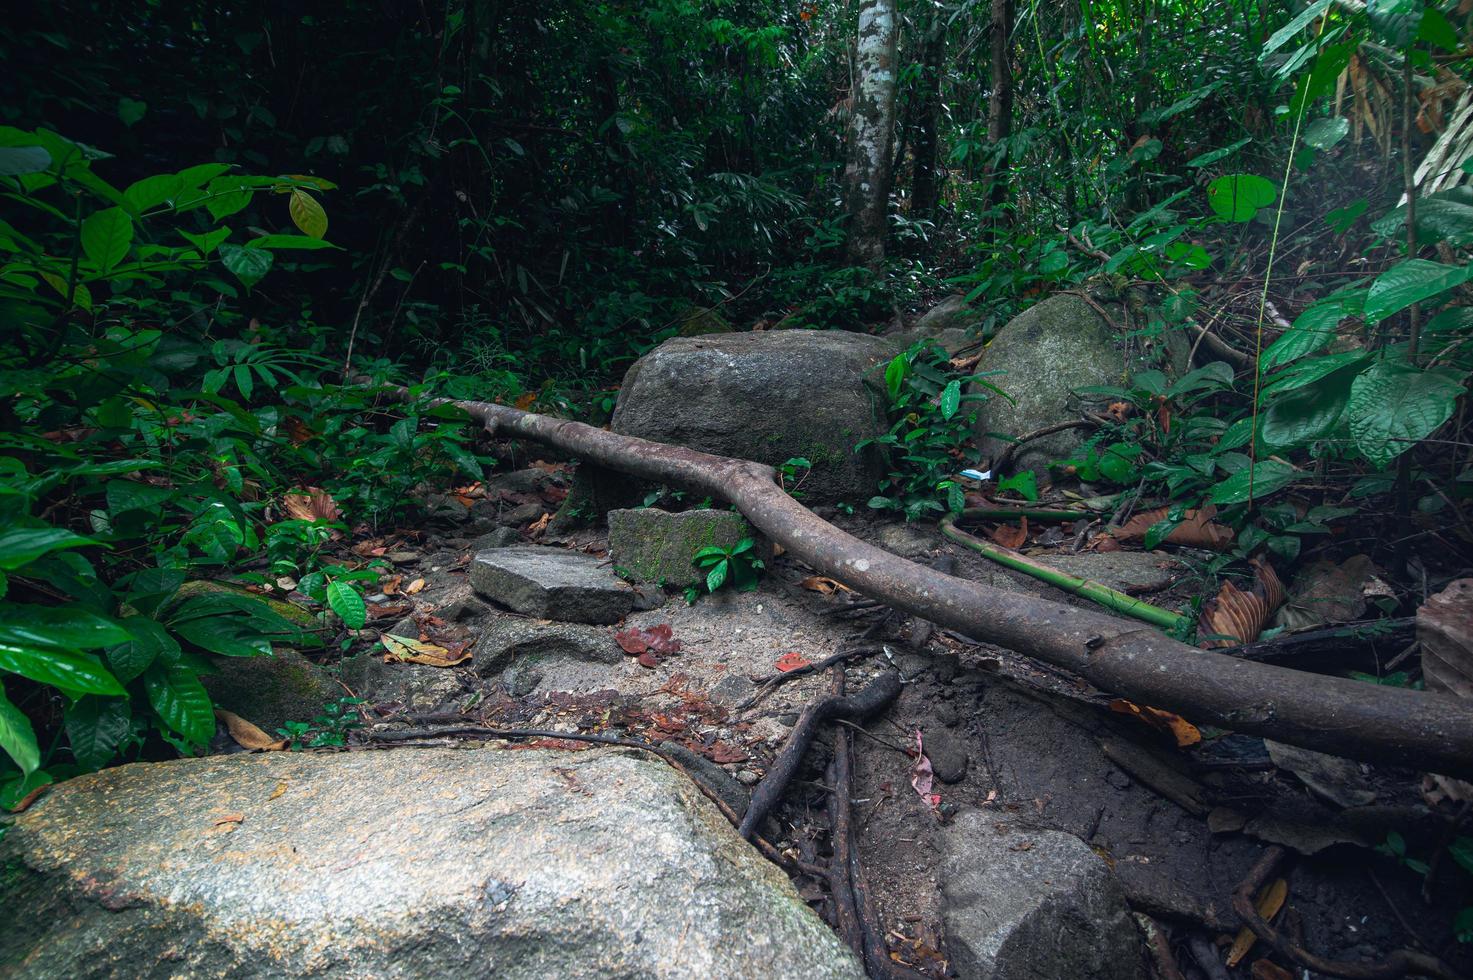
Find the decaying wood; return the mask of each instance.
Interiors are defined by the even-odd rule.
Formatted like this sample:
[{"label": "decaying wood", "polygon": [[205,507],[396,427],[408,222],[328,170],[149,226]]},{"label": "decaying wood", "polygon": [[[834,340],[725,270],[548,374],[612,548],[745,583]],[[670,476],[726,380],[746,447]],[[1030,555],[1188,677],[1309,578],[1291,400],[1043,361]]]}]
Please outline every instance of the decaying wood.
[{"label": "decaying wood", "polygon": [[1418,768],[1465,778],[1473,777],[1473,706],[1447,695],[1378,686],[1204,652],[1147,627],[1101,613],[967,581],[909,561],[853,537],[817,517],[779,488],[773,467],[637,438],[491,403],[453,402],[497,436],[529,439],[639,478],[680,486],[732,502],[755,527],[819,573],[913,615],[1068,670],[1104,690],[1114,691],[1138,703],[1173,711],[1200,725],[1207,724],[1365,761]]}]

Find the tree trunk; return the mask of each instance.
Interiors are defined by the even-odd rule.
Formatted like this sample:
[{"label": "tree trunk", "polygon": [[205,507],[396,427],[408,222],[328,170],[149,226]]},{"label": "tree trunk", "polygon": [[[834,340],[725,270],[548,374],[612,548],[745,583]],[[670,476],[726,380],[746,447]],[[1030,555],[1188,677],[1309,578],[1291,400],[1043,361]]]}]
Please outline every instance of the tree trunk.
[{"label": "tree trunk", "polygon": [[[990,36],[990,74],[991,94],[988,113],[988,139],[994,149],[1011,135],[1014,91],[1011,61],[1012,37],[1014,18],[1014,0],[992,0],[989,30]],[[993,207],[1001,205],[1006,199],[1006,185],[997,172],[1004,167],[1005,159],[988,165],[987,179],[990,185],[990,196]]]},{"label": "tree trunk", "polygon": [[942,106],[940,95],[941,78],[944,70],[945,18],[938,12],[924,40],[921,55],[922,64],[915,139],[911,205],[911,216],[916,219],[933,219],[939,195],[938,150],[939,118]]},{"label": "tree trunk", "polygon": [[849,132],[848,161],[843,175],[849,221],[848,252],[850,264],[878,269],[884,260],[890,178],[890,145],[895,122],[898,19],[895,0],[862,0],[859,16],[855,82],[853,88]]},{"label": "tree trunk", "polygon": [[[452,402],[501,438],[524,438],[550,445],[590,463],[730,501],[762,532],[820,573],[905,612],[1071,671],[1096,686],[1142,704],[1177,712],[1198,725],[1208,724],[1350,758],[1466,778],[1473,776],[1473,705],[1454,696],[1381,686],[1257,663],[1191,647],[1152,628],[1095,611],[981,585],[909,561],[861,541],[818,518],[779,488],[773,467],[618,434],[581,423],[541,416],[490,402]],[[413,399],[407,389],[395,389],[398,398]]]}]

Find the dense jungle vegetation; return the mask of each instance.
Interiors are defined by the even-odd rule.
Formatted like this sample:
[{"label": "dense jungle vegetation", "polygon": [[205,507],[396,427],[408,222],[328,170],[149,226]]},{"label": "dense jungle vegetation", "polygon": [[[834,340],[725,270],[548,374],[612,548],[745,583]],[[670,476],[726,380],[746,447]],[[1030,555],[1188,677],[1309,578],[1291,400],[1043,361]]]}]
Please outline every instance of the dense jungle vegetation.
[{"label": "dense jungle vegetation", "polygon": [[[1084,288],[1124,309],[1131,341],[1163,363],[1109,395],[1121,408],[1056,472],[1172,508],[1148,544],[1206,503],[1240,533],[1224,565],[1264,553],[1289,562],[1334,534],[1373,551],[1412,605],[1427,567],[1468,554],[1473,476],[1465,395],[1472,361],[1473,2],[1456,0],[1081,0],[1077,2],[658,0],[638,3],[355,0],[326,5],[177,2],[46,2],[16,7],[0,26],[0,562],[0,805],[12,806],[40,785],[117,760],[196,752],[216,731],[201,677],[212,655],[268,654],[273,643],[365,644],[362,586],[378,573],[331,542],[414,524],[428,489],[474,484],[495,464],[471,422],[451,408],[388,409],[358,377],[604,424],[628,365],[671,335],[761,329],[885,331],[957,291],[978,311],[981,337],[1046,295]],[[925,445],[871,504],[931,519],[964,503],[949,474],[964,455],[954,394],[898,413],[900,431]],[[1198,371],[1165,370],[1172,353],[1205,353]],[[321,488],[312,506],[283,504],[289,489]],[[952,367],[919,359],[938,392]],[[1035,497],[1037,481],[1017,480],[1014,495]],[[891,396],[916,398],[897,371]],[[246,589],[201,588],[225,577]]]}]

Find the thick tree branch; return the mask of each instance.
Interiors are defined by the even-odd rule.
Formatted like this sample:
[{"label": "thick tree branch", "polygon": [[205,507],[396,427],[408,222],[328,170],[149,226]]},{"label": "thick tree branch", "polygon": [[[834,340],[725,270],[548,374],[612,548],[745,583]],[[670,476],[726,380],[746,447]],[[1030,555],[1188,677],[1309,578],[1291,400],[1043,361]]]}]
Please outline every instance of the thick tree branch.
[{"label": "thick tree branch", "polygon": [[1233,658],[1191,647],[1152,629],[1101,613],[966,581],[893,555],[827,524],[780,489],[772,467],[617,434],[580,423],[523,412],[511,407],[481,402],[453,402],[497,435],[530,439],[639,478],[679,485],[732,502],[758,529],[819,572],[910,614],[1076,673],[1099,688],[1184,715],[1190,720],[1365,761],[1416,768],[1464,778],[1473,777],[1473,707],[1451,696],[1379,686]]}]

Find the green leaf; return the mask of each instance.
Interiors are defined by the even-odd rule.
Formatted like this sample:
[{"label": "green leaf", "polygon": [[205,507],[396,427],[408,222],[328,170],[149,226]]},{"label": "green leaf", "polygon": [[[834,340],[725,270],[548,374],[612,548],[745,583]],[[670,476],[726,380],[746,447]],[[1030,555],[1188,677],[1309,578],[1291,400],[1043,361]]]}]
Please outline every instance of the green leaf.
[{"label": "green leaf", "polygon": [[1284,397],[1275,398],[1264,413],[1260,433],[1265,442],[1278,447],[1292,447],[1303,446],[1324,437],[1334,430],[1350,401],[1352,384],[1361,371],[1360,365],[1351,365],[1333,373],[1313,384],[1293,391]]},{"label": "green leaf", "polygon": [[158,622],[145,616],[130,616],[121,621],[131,634],[131,640],[108,649],[105,656],[114,674],[126,685],[141,675],[159,659],[169,663],[177,661],[182,653],[179,644]]},{"label": "green leaf", "polygon": [[1423,15],[1423,0],[1368,0],[1366,10],[1372,25],[1386,43],[1398,49],[1406,48],[1417,36]]},{"label": "green leaf", "polygon": [[201,235],[196,234],[180,229],[180,234],[193,245],[202,257],[206,258],[220,245],[229,238],[232,231],[229,227],[222,226]]},{"label": "green leaf", "polygon": [[333,249],[341,250],[341,246],[319,239],[299,235],[277,234],[270,234],[251,239],[246,243],[247,247],[284,250],[310,250]]},{"label": "green leaf", "polygon": [[1035,502],[1039,499],[1036,474],[1030,470],[1026,470],[1013,476],[999,480],[997,486],[997,492],[1014,491],[1028,501]]},{"label": "green leaf", "polygon": [[1260,367],[1265,371],[1290,363],[1325,346],[1335,337],[1338,325],[1344,318],[1363,312],[1367,290],[1346,290],[1313,304],[1297,317],[1291,326],[1260,355]]},{"label": "green leaf", "polygon": [[311,195],[300,188],[293,188],[290,195],[289,206],[289,214],[294,224],[307,236],[314,239],[324,239],[328,225],[328,218],[320,203]]},{"label": "green leaf", "polygon": [[960,406],[961,392],[960,380],[952,380],[943,389],[940,399],[940,409],[943,419],[950,420],[955,415]]},{"label": "green leaf", "polygon": [[52,160],[51,154],[44,148],[39,146],[0,146],[0,176],[17,176],[44,172],[51,166]]},{"label": "green leaf", "polygon": [[14,528],[0,532],[0,570],[15,570],[21,568],[42,556],[55,550],[96,545],[100,543],[94,539],[83,537],[66,530],[53,527],[36,528]]},{"label": "green leaf", "polygon": [[1351,432],[1359,449],[1372,463],[1382,468],[1442,425],[1450,417],[1463,390],[1464,375],[1449,368],[1422,369],[1389,356],[1374,364],[1354,380],[1348,412]]},{"label": "green leaf", "polygon": [[1305,144],[1319,150],[1328,150],[1341,141],[1349,132],[1349,120],[1343,117],[1333,117],[1314,120],[1304,127],[1303,140]]},{"label": "green leaf", "polygon": [[101,272],[106,273],[126,257],[133,239],[133,220],[123,208],[114,207],[92,213],[82,223],[80,237],[82,248],[87,257]]},{"label": "green leaf", "polygon": [[887,391],[890,399],[893,403],[899,398],[901,387],[909,372],[910,363],[905,355],[901,354],[892,359],[887,366],[884,377]]},{"label": "green leaf", "polygon": [[1337,234],[1341,235],[1345,234],[1368,208],[1368,201],[1364,198],[1360,198],[1345,207],[1332,210],[1326,214],[1325,220]]},{"label": "green leaf", "polygon": [[727,578],[730,562],[724,559],[712,567],[707,576],[706,583],[708,592],[714,593],[724,584]]},{"label": "green leaf", "polygon": [[1296,472],[1292,467],[1274,460],[1267,460],[1242,469],[1213,487],[1208,497],[1208,502],[1221,505],[1235,504],[1268,496],[1292,482]]},{"label": "green leaf", "polygon": [[124,96],[118,99],[117,114],[126,127],[131,128],[142,120],[147,110],[147,103]]},{"label": "green leaf", "polygon": [[167,665],[157,662],[144,675],[144,688],[150,703],[164,724],[192,745],[204,745],[215,733],[215,721],[211,699],[192,668],[182,663]]},{"label": "green leaf", "polygon": [[0,685],[0,746],[27,777],[40,766],[40,751],[33,728],[27,716],[5,697],[3,685]]},{"label": "green leaf", "polygon": [[1473,838],[1459,834],[1448,847],[1448,853],[1458,865],[1471,874],[1473,874]]},{"label": "green leaf", "polygon": [[1252,137],[1246,137],[1226,147],[1200,154],[1187,162],[1186,166],[1190,168],[1199,168],[1211,165],[1237,152],[1252,141]]},{"label": "green leaf", "polygon": [[68,693],[118,695],[125,693],[122,687],[95,657],[81,652],[56,649],[40,649],[10,645],[0,640],[0,669],[60,688]]},{"label": "green leaf", "polygon": [[1229,221],[1240,223],[1251,221],[1260,209],[1273,203],[1277,197],[1276,185],[1261,177],[1250,174],[1223,175],[1212,181],[1206,189],[1209,204],[1215,213]]},{"label": "green leaf", "polygon": [[221,259],[226,268],[231,272],[248,288],[259,282],[269,271],[273,264],[274,254],[266,249],[248,248],[223,243],[219,248]]},{"label": "green leaf", "polygon": [[1316,0],[1311,5],[1297,15],[1287,24],[1274,33],[1265,43],[1259,55],[1260,62],[1276,51],[1315,20],[1329,7],[1331,0]]},{"label": "green leaf", "polygon": [[367,618],[366,606],[363,599],[353,587],[347,583],[334,580],[327,585],[327,598],[330,608],[342,619],[345,626],[355,630],[361,629],[365,626]]},{"label": "green leaf", "polygon": [[1434,297],[1473,278],[1473,265],[1453,266],[1422,259],[1408,259],[1385,271],[1372,284],[1367,298],[1364,316],[1368,323],[1374,324],[1412,305]]},{"label": "green leaf", "polygon": [[126,698],[104,698],[90,695],[80,699],[65,710],[65,726],[69,744],[76,762],[83,770],[94,771],[101,768],[114,758],[132,730],[130,704]]},{"label": "green leaf", "polygon": [[1445,15],[1434,6],[1426,6],[1424,10],[1417,34],[1417,39],[1440,47],[1449,52],[1457,52],[1462,46],[1456,30]]},{"label": "green leaf", "polygon": [[134,183],[123,191],[123,205],[134,214],[139,214],[166,202],[172,201],[182,188],[179,178],[173,174],[164,174],[145,178]]},{"label": "green leaf", "polygon": [[1143,451],[1141,445],[1128,443],[1116,443],[1100,451],[1099,470],[1102,475],[1113,482],[1120,484],[1131,483],[1138,479],[1139,473],[1136,461]]},{"label": "green leaf", "polygon": [[21,604],[0,605],[0,643],[19,646],[50,647],[72,650],[100,648],[128,640],[128,633],[117,622],[75,606],[44,606]]},{"label": "green leaf", "polygon": [[218,221],[245,208],[250,203],[254,188],[239,176],[228,175],[212,179],[206,187],[205,206],[213,218]]}]

